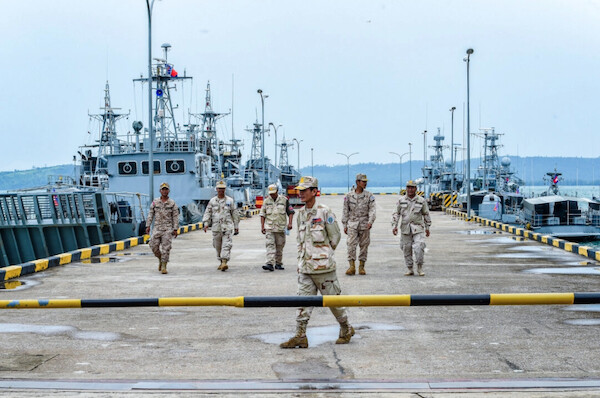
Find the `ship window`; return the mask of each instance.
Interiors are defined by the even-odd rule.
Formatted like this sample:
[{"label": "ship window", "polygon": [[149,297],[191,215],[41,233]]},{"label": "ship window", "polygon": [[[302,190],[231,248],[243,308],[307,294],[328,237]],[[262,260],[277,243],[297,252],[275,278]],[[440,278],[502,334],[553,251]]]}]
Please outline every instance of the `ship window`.
[{"label": "ship window", "polygon": [[120,175],[136,175],[137,173],[137,163],[134,161],[129,161],[127,162],[119,162],[118,165],[118,171]]},{"label": "ship window", "polygon": [[184,173],[185,171],[185,165],[184,160],[166,160],[165,164],[166,172],[170,174],[180,173]]},{"label": "ship window", "polygon": [[[154,174],[160,174],[161,172],[161,168],[160,161],[153,161],[154,165]],[[146,175],[150,174],[148,172],[148,166],[149,162],[147,161],[142,161],[142,174]]]}]

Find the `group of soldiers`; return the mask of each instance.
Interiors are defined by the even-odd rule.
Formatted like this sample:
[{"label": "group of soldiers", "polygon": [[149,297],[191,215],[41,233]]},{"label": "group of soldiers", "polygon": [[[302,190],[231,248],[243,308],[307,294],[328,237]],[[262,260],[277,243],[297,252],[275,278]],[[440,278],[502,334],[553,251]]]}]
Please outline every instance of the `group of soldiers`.
[{"label": "group of soldiers", "polygon": [[[296,219],[297,229],[297,249],[298,295],[339,295],[342,291],[337,277],[334,253],[341,239],[341,232],[334,213],[326,206],[316,201],[319,189],[317,177],[306,176],[301,178],[296,188],[304,205],[298,212]],[[400,224],[401,246],[407,268],[406,276],[415,275],[414,266],[416,261],[418,276],[424,276],[423,265],[424,260],[425,238],[430,235],[431,220],[427,204],[423,197],[416,195],[417,187],[413,180],[406,183],[406,194],[400,197],[392,217],[392,234],[397,235]],[[355,187],[344,198],[342,222],[344,232],[347,236],[348,268],[345,275],[356,275],[356,250],[360,247],[358,275],[366,275],[365,267],[370,239],[370,232],[376,217],[375,196],[365,189],[368,181],[366,174],[357,174]],[[261,222],[261,231],[266,237],[267,261],[262,268],[268,271],[283,270],[282,252],[285,245],[287,231],[291,230],[295,211],[285,196],[278,194],[277,186],[271,185],[260,212]],[[213,235],[213,244],[220,262],[218,270],[224,271],[228,270],[233,235],[239,234],[239,216],[232,198],[225,195],[226,184],[221,181],[216,185],[217,195],[209,201],[203,217],[203,226],[205,233],[210,227]],[[153,252],[159,259],[159,272],[166,273],[172,239],[177,236],[179,210],[174,201],[169,198],[169,185],[163,182],[160,187],[161,196],[152,202],[147,222],[146,234],[154,221],[150,243]],[[282,348],[308,348],[308,341],[306,335],[307,325],[314,307],[300,307],[296,317],[296,333],[291,339],[281,344]],[[336,344],[348,344],[355,332],[349,322],[346,309],[342,307],[329,307],[341,327]]]}]

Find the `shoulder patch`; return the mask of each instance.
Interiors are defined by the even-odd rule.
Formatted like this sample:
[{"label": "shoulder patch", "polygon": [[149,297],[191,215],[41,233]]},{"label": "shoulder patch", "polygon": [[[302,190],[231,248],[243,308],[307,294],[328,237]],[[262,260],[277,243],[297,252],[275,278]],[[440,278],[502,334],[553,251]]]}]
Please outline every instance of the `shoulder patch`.
[{"label": "shoulder patch", "polygon": [[327,224],[333,224],[335,220],[333,216],[329,215],[327,219]]}]

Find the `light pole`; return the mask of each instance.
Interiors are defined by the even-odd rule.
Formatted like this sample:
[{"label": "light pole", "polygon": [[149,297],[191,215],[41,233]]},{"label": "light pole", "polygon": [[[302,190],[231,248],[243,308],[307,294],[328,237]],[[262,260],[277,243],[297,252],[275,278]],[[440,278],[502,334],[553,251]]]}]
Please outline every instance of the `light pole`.
[{"label": "light pole", "polygon": [[292,138],[294,139],[292,140],[296,142],[298,147],[297,152],[298,159],[297,164],[297,169],[300,174],[300,143],[304,141],[303,140],[299,140],[299,142],[296,138]]},{"label": "light pole", "polygon": [[427,190],[428,183],[429,179],[427,175],[427,164],[426,143],[426,138],[427,130],[424,130],[422,134],[423,134],[424,140],[424,157],[423,174],[424,180],[423,191],[425,191],[425,197],[428,197]]},{"label": "light pole", "polygon": [[390,152],[388,153],[393,154],[399,157],[400,169],[400,175],[399,173],[400,179],[400,190],[402,190],[402,179],[403,181],[402,174],[402,157],[410,153],[408,152],[404,153],[401,155],[395,152]]},{"label": "light pole", "polygon": [[471,208],[471,204],[470,169],[471,171],[470,164],[470,82],[469,78],[470,66],[470,56],[475,51],[470,48],[466,52],[467,56],[463,59],[467,65],[467,155],[466,176],[466,180],[467,188],[466,192],[467,196],[467,217],[470,218]]},{"label": "light pole", "polygon": [[314,169],[313,156],[313,152],[314,148],[311,148],[311,176],[315,177],[314,176]]},{"label": "light pole", "polygon": [[148,108],[148,126],[149,138],[148,161],[149,166],[148,170],[149,174],[149,200],[152,201],[154,197],[154,174],[153,159],[154,137],[152,118],[152,65],[151,36],[151,19],[154,1],[146,0],[148,15]]},{"label": "light pole", "polygon": [[348,187],[348,191],[350,191],[349,178],[349,160],[351,156],[358,154],[358,152],[353,153],[349,155],[346,155],[348,154],[338,152],[337,154],[339,154],[345,156],[347,159],[347,169]]},{"label": "light pole", "polygon": [[454,126],[454,112],[457,108],[453,106],[450,110],[451,114],[451,144],[452,142],[451,149],[451,163],[452,167],[451,176],[451,190],[454,191],[455,189],[455,167],[454,146],[454,140],[453,136]]},{"label": "light pole", "polygon": [[262,128],[261,151],[261,161],[262,165],[261,166],[263,175],[261,179],[262,181],[262,188],[263,198],[266,197],[266,185],[267,175],[268,171],[265,168],[265,159],[264,148],[265,140],[264,117],[264,99],[268,97],[267,94],[263,96],[263,92],[260,88],[257,91],[261,98],[262,122]]},{"label": "light pole", "polygon": [[412,143],[409,142],[408,144],[409,146],[409,180],[412,180]]},{"label": "light pole", "polygon": [[269,126],[273,126],[273,127],[275,131],[275,151],[274,164],[276,168],[277,166],[277,129],[283,125],[281,124],[279,124],[276,128],[275,125],[271,122],[270,121]]}]

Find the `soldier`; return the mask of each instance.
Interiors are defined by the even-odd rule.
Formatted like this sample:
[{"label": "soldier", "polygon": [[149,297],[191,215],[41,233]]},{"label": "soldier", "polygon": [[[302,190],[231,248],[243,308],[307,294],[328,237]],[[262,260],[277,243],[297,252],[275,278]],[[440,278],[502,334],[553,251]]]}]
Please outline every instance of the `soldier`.
[{"label": "soldier", "polygon": [[154,224],[149,244],[154,254],[159,260],[158,270],[163,274],[167,274],[167,265],[169,258],[173,237],[176,237],[179,223],[179,210],[175,202],[169,198],[170,187],[168,183],[164,182],[160,184],[160,191],[161,195],[159,198],[155,198],[151,204],[150,209],[146,223],[146,234],[149,234],[153,220]]},{"label": "soldier", "polygon": [[219,181],[216,186],[217,192],[217,196],[212,198],[209,202],[205,211],[203,218],[204,232],[211,226],[213,237],[213,247],[215,247],[220,264],[217,270],[225,271],[229,268],[227,264],[230,258],[230,253],[232,245],[232,233],[236,236],[239,232],[238,226],[239,222],[239,215],[235,207],[234,200],[230,197],[225,195],[226,185],[224,181]]},{"label": "soldier", "polygon": [[[301,201],[305,203],[305,207],[300,210],[297,218],[298,274],[298,296],[315,296],[320,291],[322,295],[340,295],[341,289],[336,275],[335,266],[334,251],[340,241],[341,235],[334,213],[327,206],[315,203],[318,190],[318,181],[315,177],[306,176],[301,178],[297,187]],[[298,309],[296,335],[279,346],[283,348],[308,348],[308,341],[306,335],[307,325],[314,307],[303,307]],[[346,309],[342,307],[330,307],[331,311],[336,318],[340,325],[340,332],[335,344],[348,344],[355,333],[354,329],[348,322]]]},{"label": "soldier", "polygon": [[393,215],[392,220],[393,234],[397,235],[399,221],[401,225],[401,249],[404,254],[405,261],[408,271],[404,276],[409,276],[414,275],[413,266],[413,251],[419,276],[424,276],[423,268],[424,257],[425,241],[424,237],[430,237],[430,232],[431,220],[427,203],[423,197],[416,195],[416,191],[417,187],[415,182],[411,180],[406,183],[406,195],[400,197],[398,201],[396,210]]},{"label": "soldier", "polygon": [[356,176],[356,188],[348,193],[344,196],[344,201],[342,221],[344,228],[344,233],[348,235],[347,243],[348,259],[350,265],[345,275],[355,275],[356,245],[360,245],[359,266],[359,275],[367,275],[364,268],[367,257],[368,247],[370,243],[370,229],[371,229],[376,217],[375,199],[372,193],[366,190],[367,182],[367,175],[358,173]]},{"label": "soldier", "polygon": [[268,188],[269,197],[266,198],[261,208],[260,217],[261,215],[261,230],[262,234],[266,234],[266,240],[267,260],[266,265],[262,266],[263,270],[274,271],[274,269],[283,270],[282,261],[282,253],[286,241],[285,232],[292,229],[292,222],[294,211],[287,197],[278,194],[276,185],[272,184]]}]

